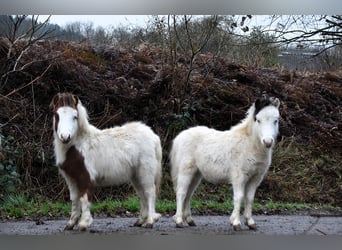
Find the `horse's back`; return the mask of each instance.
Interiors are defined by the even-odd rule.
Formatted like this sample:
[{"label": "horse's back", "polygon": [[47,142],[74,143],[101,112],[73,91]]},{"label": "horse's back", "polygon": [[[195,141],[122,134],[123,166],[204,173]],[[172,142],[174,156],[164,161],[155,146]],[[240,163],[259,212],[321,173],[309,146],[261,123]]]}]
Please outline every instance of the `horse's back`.
[{"label": "horse's back", "polygon": [[227,136],[229,132],[225,131],[220,131],[204,126],[197,126],[183,131],[174,139],[173,144],[172,151],[183,151],[190,153],[194,153],[202,147],[207,147],[213,144],[217,144],[219,139]]},{"label": "horse's back", "polygon": [[216,134],[217,130],[209,128],[205,126],[197,126],[185,130],[178,134],[174,140],[173,143],[174,147],[176,147],[185,143],[188,144],[195,144],[193,145],[200,143],[204,140],[206,140],[209,135],[209,137],[215,134]]}]

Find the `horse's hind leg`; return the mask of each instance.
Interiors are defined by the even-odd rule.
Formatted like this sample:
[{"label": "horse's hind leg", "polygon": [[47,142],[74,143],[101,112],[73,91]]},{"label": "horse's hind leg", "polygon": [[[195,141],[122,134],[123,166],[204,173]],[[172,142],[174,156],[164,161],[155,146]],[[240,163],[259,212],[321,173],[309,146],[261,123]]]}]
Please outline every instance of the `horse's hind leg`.
[{"label": "horse's hind leg", "polygon": [[139,197],[140,201],[140,212],[138,220],[134,223],[134,226],[138,227],[142,226],[145,222],[147,218],[148,214],[147,205],[147,199],[142,189],[142,186],[140,182],[137,178],[133,178],[132,180],[132,184],[136,192]]},{"label": "horse's hind leg", "polygon": [[148,217],[146,221],[146,227],[151,228],[152,228],[154,223],[160,219],[161,215],[155,211],[156,195],[156,190],[154,182],[148,186],[145,190],[145,193],[147,197],[148,209]]},{"label": "horse's hind leg", "polygon": [[[138,219],[135,223],[134,226],[142,226],[145,222],[146,224],[146,228],[152,228],[154,223],[159,220],[161,216],[160,214],[155,212],[156,192],[155,184],[148,181],[146,182],[139,180],[135,179],[137,180],[132,181],[134,187],[141,201],[141,208],[140,215]],[[141,184],[142,181],[145,184]]]},{"label": "horse's hind leg", "polygon": [[201,181],[201,175],[199,171],[198,171],[194,174],[188,189],[184,202],[183,216],[185,220],[188,224],[190,226],[196,226],[196,225],[191,215],[191,211],[190,204],[191,198],[194,192],[197,188]]},{"label": "horse's hind leg", "polygon": [[[184,172],[183,170],[180,174],[178,171],[177,179],[176,188],[175,186],[176,196],[176,204],[177,208],[176,209],[176,213],[173,217],[174,222],[176,223],[176,227],[183,227],[183,219],[184,217],[183,212],[185,209],[185,203],[188,191],[194,175],[194,171],[190,171]],[[193,192],[189,192],[189,196],[192,196],[190,194]],[[181,168],[184,169],[188,169],[186,168]]]}]

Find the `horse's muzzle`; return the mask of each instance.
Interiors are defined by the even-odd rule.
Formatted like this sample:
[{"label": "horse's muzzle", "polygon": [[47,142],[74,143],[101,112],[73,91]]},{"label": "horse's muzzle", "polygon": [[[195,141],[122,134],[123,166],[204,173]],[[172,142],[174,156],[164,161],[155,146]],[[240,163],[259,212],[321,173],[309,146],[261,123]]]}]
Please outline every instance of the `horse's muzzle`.
[{"label": "horse's muzzle", "polygon": [[65,144],[66,144],[70,142],[71,140],[71,136],[70,135],[66,136],[62,135],[61,134],[60,139],[64,145]]},{"label": "horse's muzzle", "polygon": [[270,138],[266,138],[268,139],[263,139],[262,141],[266,148],[271,148],[273,144],[274,140]]}]

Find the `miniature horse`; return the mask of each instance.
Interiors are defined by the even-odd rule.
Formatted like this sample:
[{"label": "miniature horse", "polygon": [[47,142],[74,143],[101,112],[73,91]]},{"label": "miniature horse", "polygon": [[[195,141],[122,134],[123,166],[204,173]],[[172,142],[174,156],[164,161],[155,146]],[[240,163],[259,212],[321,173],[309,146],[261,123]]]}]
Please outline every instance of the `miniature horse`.
[{"label": "miniature horse", "polygon": [[134,226],[142,226],[145,222],[147,227],[152,228],[154,223],[160,218],[160,214],[155,212],[155,204],[157,192],[160,185],[162,152],[160,138],[147,126],[139,122],[128,123],[120,127],[115,127],[101,130],[89,124],[87,112],[78,97],[69,93],[58,93],[53,99],[50,105],[54,114],[53,119],[54,149],[56,161],[59,171],[64,178],[68,186],[72,203],[71,217],[66,226],[65,230],[71,230],[78,221],[78,230],[84,230],[91,225],[93,219],[90,212],[90,196],[95,186],[105,186],[116,185],[131,182],[140,199],[140,215]]},{"label": "miniature horse", "polygon": [[247,117],[239,124],[226,131],[219,131],[202,126],[191,128],[182,132],[174,139],[170,155],[171,168],[171,172],[177,203],[177,211],[173,218],[177,227],[183,227],[183,219],[191,226],[195,226],[194,220],[191,216],[190,202],[191,197],[203,178],[209,182],[214,183],[231,183],[233,188],[233,194],[234,208],[230,218],[230,222],[235,230],[241,230],[240,215],[240,207],[242,202],[245,201],[245,208],[244,215],[246,225],[251,229],[256,229],[256,225],[252,217],[252,205],[257,187],[259,186],[271,163],[272,151],[275,144],[278,132],[279,112],[280,101],[276,98],[269,98],[265,96],[257,100],[249,109],[247,113]]}]

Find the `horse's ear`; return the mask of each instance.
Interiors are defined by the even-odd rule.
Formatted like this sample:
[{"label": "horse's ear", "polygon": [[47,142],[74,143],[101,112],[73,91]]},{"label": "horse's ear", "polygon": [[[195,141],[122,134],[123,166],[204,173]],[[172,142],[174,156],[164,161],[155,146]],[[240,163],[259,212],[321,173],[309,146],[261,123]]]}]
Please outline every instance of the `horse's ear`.
[{"label": "horse's ear", "polygon": [[72,97],[76,107],[77,107],[78,103],[79,103],[79,99],[78,96],[74,95],[72,95]]},{"label": "horse's ear", "polygon": [[59,99],[59,94],[56,94],[53,98],[49,106],[50,109],[54,109],[57,104],[57,103]]},{"label": "horse's ear", "polygon": [[278,98],[274,98],[274,100],[272,100],[272,105],[276,107],[277,108],[281,107],[280,106],[280,100]]}]

